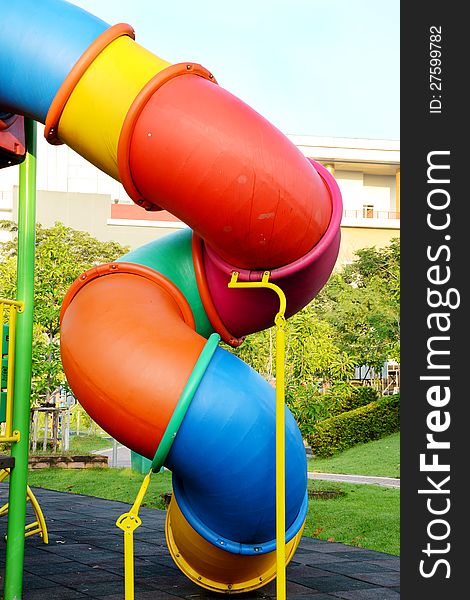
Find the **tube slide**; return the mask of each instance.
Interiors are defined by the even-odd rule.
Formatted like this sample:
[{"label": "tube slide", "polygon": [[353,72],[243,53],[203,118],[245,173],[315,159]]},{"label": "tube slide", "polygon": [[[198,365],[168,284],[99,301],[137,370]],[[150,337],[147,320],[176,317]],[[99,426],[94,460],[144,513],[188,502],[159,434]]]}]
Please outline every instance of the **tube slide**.
[{"label": "tube slide", "polygon": [[[136,44],[132,27],[122,24],[111,26],[64,0],[18,0],[3,7],[0,28],[0,111],[24,115],[45,123],[45,135],[50,144],[66,143],[103,171],[122,182],[131,198],[145,210],[168,210],[188,224],[188,229],[152,242],[107,265],[101,265],[81,275],[66,294],[61,312],[61,355],[71,389],[90,415],[111,435],[135,451],[172,470],[174,495],[167,514],[166,533],[170,553],[178,566],[194,583],[217,592],[244,592],[261,587],[275,577],[275,392],[258,373],[217,344],[222,339],[235,348],[247,334],[272,326],[278,307],[277,297],[269,290],[227,289],[233,271],[238,271],[240,281],[259,281],[266,269],[287,296],[287,317],[304,307],[326,283],[336,260],[340,238],[341,198],[335,179],[320,165],[305,158],[295,146],[263,117],[221,87],[207,69],[195,63],[170,64]],[[300,432],[290,411],[286,407],[286,557],[289,562],[300,539],[307,510],[306,457]]]}]

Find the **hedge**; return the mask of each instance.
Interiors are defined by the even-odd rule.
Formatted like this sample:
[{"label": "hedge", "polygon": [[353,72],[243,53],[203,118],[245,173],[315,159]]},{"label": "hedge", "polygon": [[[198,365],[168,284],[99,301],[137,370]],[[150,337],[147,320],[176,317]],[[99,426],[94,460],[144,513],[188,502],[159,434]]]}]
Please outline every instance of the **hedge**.
[{"label": "hedge", "polygon": [[316,423],[368,404],[378,399],[378,392],[370,386],[360,386],[356,387],[344,382],[337,382],[325,392],[320,392],[314,385],[292,386],[288,383],[286,387],[286,395],[287,403],[298,424],[304,439],[308,439],[312,435]]},{"label": "hedge", "polygon": [[398,431],[400,423],[400,394],[389,395],[366,405],[319,422],[315,425],[312,432],[307,439],[313,454],[319,457],[328,457],[336,452],[341,451],[356,445],[380,438]]},{"label": "hedge", "polygon": [[354,387],[350,385],[346,385],[341,388],[334,387],[324,394],[324,401],[330,414],[327,416],[330,418],[338,415],[369,404],[379,399],[379,394],[375,389],[369,386],[362,386]]}]

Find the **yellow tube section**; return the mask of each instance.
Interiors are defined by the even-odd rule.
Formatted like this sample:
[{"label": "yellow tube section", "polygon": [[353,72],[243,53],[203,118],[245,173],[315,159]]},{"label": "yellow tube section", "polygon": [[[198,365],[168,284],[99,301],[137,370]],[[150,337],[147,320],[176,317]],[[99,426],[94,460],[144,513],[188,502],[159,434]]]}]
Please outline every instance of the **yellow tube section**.
[{"label": "yellow tube section", "polygon": [[[167,512],[165,531],[168,548],[173,559],[183,573],[196,584],[209,590],[221,593],[239,593],[251,591],[266,585],[276,577],[276,551],[260,555],[249,555],[233,554],[213,545],[207,541],[194,530],[184,517],[174,497],[173,497]],[[285,545],[286,565],[290,562],[300,541],[303,530],[303,525],[296,536]]]},{"label": "yellow tube section", "polygon": [[123,35],[113,41],[100,52],[81,77],[66,103],[59,122],[59,135],[61,140],[97,167],[115,179],[119,180],[117,157],[118,142],[124,120],[133,101],[149,80],[170,64],[139,45],[129,36]]}]

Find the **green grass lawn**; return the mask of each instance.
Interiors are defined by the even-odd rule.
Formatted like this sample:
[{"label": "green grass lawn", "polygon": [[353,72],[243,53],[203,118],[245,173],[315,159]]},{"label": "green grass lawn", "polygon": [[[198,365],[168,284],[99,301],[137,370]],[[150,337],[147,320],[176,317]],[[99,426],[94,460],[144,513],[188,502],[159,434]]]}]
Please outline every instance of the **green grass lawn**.
[{"label": "green grass lawn", "polygon": [[56,453],[52,453],[50,449],[45,451],[41,449],[43,444],[39,443],[37,449],[30,454],[34,455],[49,455],[53,454],[57,455],[74,455],[89,454],[97,450],[99,450],[112,447],[112,440],[109,436],[93,435],[85,434],[78,436],[70,436],[69,450],[63,451],[59,448]]},{"label": "green grass lawn", "polygon": [[309,460],[308,469],[315,472],[350,474],[390,477],[400,477],[400,434],[396,433],[389,436],[365,444],[361,444],[329,458],[316,458]]},{"label": "green grass lawn", "polygon": [[[95,468],[91,469],[68,469],[53,468],[45,469],[29,470],[28,485],[42,487],[47,489],[94,496],[105,499],[123,501],[132,505],[143,480],[143,476],[128,469]],[[142,505],[153,508],[164,509],[165,505],[159,494],[172,491],[171,474],[168,470],[162,473],[154,474]]]},{"label": "green grass lawn", "polygon": [[94,451],[112,447],[112,439],[108,437],[104,437],[97,435],[84,435],[76,436],[70,436],[69,453],[78,454],[88,454]]},{"label": "green grass lawn", "polygon": [[[309,489],[320,490],[330,490],[344,492],[343,496],[333,499],[309,499],[309,507],[304,535],[326,540],[335,541],[393,554],[399,554],[399,490],[377,486],[344,484],[329,482],[309,481]],[[112,469],[100,468],[79,470],[59,469],[42,469],[29,472],[29,485],[73,493],[77,493],[109,499],[120,500],[132,505],[144,476],[135,473],[128,469]],[[171,474],[166,471],[153,476],[142,506],[161,509],[165,508],[161,495],[171,491]]]},{"label": "green grass lawn", "polygon": [[369,549],[399,555],[400,551],[400,525],[399,521],[400,501],[400,489],[371,485],[355,485],[323,481],[309,481],[309,487],[318,490],[335,490],[345,493],[342,497],[325,500],[310,500],[304,535],[330,541],[335,541]]}]

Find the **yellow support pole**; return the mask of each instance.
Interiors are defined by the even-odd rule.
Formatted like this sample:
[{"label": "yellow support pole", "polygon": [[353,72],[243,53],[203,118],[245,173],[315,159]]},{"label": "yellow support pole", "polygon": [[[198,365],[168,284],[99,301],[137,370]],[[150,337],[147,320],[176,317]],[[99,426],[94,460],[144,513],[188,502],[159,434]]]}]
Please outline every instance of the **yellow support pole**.
[{"label": "yellow support pole", "polygon": [[275,317],[276,335],[276,458],[276,571],[277,575],[276,588],[276,594],[277,600],[286,600],[286,559],[285,536],[286,528],[285,505],[285,322],[286,298],[282,289],[275,284],[269,282],[270,272],[265,270],[261,282],[238,282],[239,272],[233,272],[228,288],[266,288],[271,289],[279,296],[280,308]]},{"label": "yellow support pole", "polygon": [[0,442],[18,442],[20,438],[20,431],[13,431],[12,423],[13,421],[13,406],[14,384],[14,374],[15,354],[16,346],[15,342],[16,338],[16,321],[17,313],[22,313],[24,309],[24,303],[20,301],[16,301],[4,299],[0,299],[0,327],[3,323],[3,314],[6,307],[9,311],[9,329],[7,385],[5,429],[5,435],[0,437]]},{"label": "yellow support pole", "polygon": [[124,533],[124,564],[125,586],[125,600],[134,600],[134,542],[133,535],[135,530],[140,526],[142,522],[138,514],[142,502],[149,485],[152,472],[151,470],[145,477],[130,511],[121,515],[116,522],[116,526],[120,528]]}]

